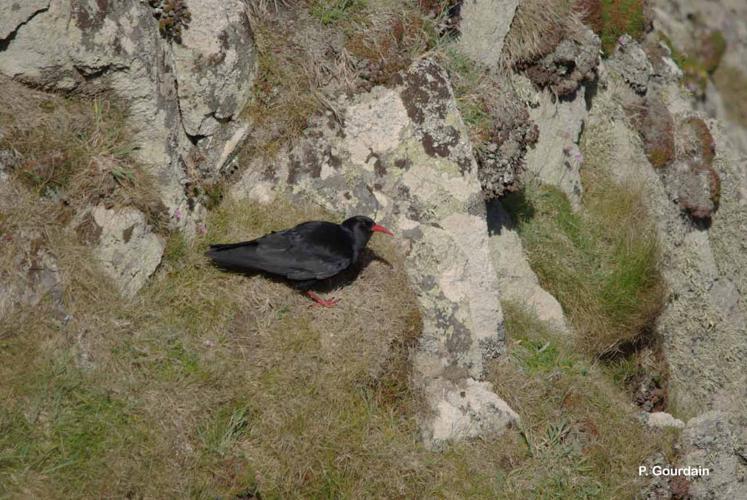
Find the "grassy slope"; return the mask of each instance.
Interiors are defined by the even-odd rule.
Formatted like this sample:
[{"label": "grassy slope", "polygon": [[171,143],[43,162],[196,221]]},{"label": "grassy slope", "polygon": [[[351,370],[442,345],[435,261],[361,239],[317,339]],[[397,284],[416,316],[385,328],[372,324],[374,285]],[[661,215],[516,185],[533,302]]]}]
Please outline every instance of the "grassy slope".
[{"label": "grassy slope", "polygon": [[[354,283],[334,293],[343,299],[337,310],[308,309],[308,302],[284,285],[263,278],[228,275],[209,266],[202,256],[208,242],[249,238],[313,217],[336,218],[309,206],[281,202],[265,207],[225,200],[210,215],[207,234],[188,244],[179,235],[171,235],[163,264],[147,288],[130,302],[119,298],[74,233],[56,222],[60,207],[52,198],[39,199],[34,184],[14,187],[12,202],[0,205],[2,234],[16,234],[31,226],[38,227],[57,258],[65,283],[66,324],[45,304],[34,310],[22,308],[0,322],[0,496],[23,497],[227,497],[261,492],[265,498],[339,496],[563,498],[603,494],[630,498],[639,487],[635,466],[654,449],[668,452],[670,435],[641,428],[625,395],[589,360],[512,304],[504,304],[511,355],[490,368],[489,378],[500,393],[522,416],[526,440],[514,433],[496,442],[478,440],[453,446],[444,453],[430,453],[419,444],[415,416],[422,402],[410,389],[408,352],[421,329],[413,295],[407,287],[401,257],[390,241],[374,239],[372,250],[392,264],[373,260]],[[36,150],[32,143],[52,131],[42,122],[25,155]],[[0,262],[11,263],[17,248],[4,244]],[[121,195],[117,187],[112,195],[122,204],[137,204]],[[104,151],[95,147],[85,155],[94,157]],[[117,146],[127,147],[125,135]]]},{"label": "grassy slope", "polygon": [[343,300],[339,310],[308,309],[306,300],[278,282],[225,274],[208,266],[201,256],[207,241],[250,237],[306,218],[309,212],[282,204],[264,208],[228,202],[212,215],[206,238],[188,245],[175,236],[170,243],[167,261],[147,290],[130,303],[114,297],[82,250],[70,256],[83,269],[67,290],[65,303],[74,317],[66,326],[30,310],[6,321],[0,331],[0,397],[7,402],[0,411],[0,484],[10,496],[66,497],[73,494],[90,497],[135,495],[212,497],[258,490],[267,498],[294,496],[525,496],[532,490],[551,496],[636,491],[632,467],[668,437],[641,429],[623,395],[594,367],[517,309],[507,307],[507,329],[512,341],[512,357],[492,368],[491,377],[501,394],[521,413],[533,455],[516,435],[496,443],[478,441],[459,445],[442,454],[425,451],[418,442],[414,414],[420,402],[408,387],[407,349],[420,328],[398,255],[388,241],[374,241],[374,251],[394,264],[371,261],[355,283],[338,292]]}]

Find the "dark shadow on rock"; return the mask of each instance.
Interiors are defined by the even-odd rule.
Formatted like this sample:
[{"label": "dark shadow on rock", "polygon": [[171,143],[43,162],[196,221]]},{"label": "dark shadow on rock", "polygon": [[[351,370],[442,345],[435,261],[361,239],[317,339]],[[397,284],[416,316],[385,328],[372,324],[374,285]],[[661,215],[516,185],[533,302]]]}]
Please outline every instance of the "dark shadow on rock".
[{"label": "dark shadow on rock", "polygon": [[534,216],[534,209],[530,202],[527,200],[523,189],[518,191],[510,193],[500,199],[491,200],[486,203],[488,230],[490,235],[500,234],[504,228],[512,229],[516,226],[518,221],[524,221],[531,220]]}]

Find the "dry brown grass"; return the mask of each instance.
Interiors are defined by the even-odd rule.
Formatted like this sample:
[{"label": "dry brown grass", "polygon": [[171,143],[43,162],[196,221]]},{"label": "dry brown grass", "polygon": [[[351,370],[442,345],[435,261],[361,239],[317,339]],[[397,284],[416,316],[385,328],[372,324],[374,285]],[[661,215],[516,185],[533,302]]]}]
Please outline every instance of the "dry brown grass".
[{"label": "dry brown grass", "polygon": [[[343,300],[335,310],[310,308],[308,299],[284,284],[258,276],[249,277],[223,272],[211,266],[203,254],[209,242],[244,240],[312,218],[336,218],[310,205],[281,202],[266,207],[226,200],[208,218],[208,234],[190,243],[173,234],[161,269],[139,296],[129,302],[118,298],[82,245],[62,228],[48,227],[65,282],[65,307],[70,316],[67,323],[56,319],[48,305],[22,310],[0,320],[0,398],[0,495],[48,497],[92,497],[228,497],[258,493],[265,497],[526,497],[531,490],[557,496],[607,491],[623,495],[638,486],[637,475],[625,468],[647,450],[664,447],[661,436],[635,425],[618,389],[607,384],[596,370],[558,345],[538,353],[537,343],[549,341],[530,332],[533,323],[507,311],[507,329],[512,340],[512,358],[494,368],[491,380],[522,416],[532,453],[516,434],[495,443],[483,440],[456,445],[443,453],[429,452],[419,443],[415,416],[422,403],[409,387],[409,352],[421,329],[413,294],[407,286],[402,260],[394,241],[377,236],[369,245],[375,254],[388,261],[368,260],[355,281],[332,293]],[[28,205],[30,222],[44,217],[40,207]],[[542,355],[548,352],[558,354],[548,362]]]},{"label": "dry brown grass", "polygon": [[433,23],[414,3],[389,0],[354,1],[320,0],[292,2],[289,8],[256,8],[251,18],[259,60],[254,99],[243,112],[254,122],[256,132],[244,147],[240,157],[245,163],[260,156],[270,160],[283,148],[301,136],[313,115],[328,110],[335,112],[333,102],[336,96],[369,88],[373,85],[388,83],[397,72],[408,67],[414,58],[428,50],[436,43],[437,35]]},{"label": "dry brown grass", "polygon": [[0,112],[0,149],[14,152],[18,162],[11,170],[12,175],[38,195],[57,199],[60,203],[60,212],[66,212],[68,217],[87,206],[102,203],[108,206],[133,206],[145,213],[153,225],[160,229],[164,224],[165,209],[161,203],[155,180],[132,159],[133,143],[123,107],[111,97],[99,96],[91,100],[76,98],[69,99],[33,90],[6,79],[0,86],[0,100],[5,106]]},{"label": "dry brown grass", "polygon": [[573,38],[582,28],[581,15],[576,8],[574,0],[526,0],[519,3],[509,31],[504,41],[501,57],[502,63],[506,68],[512,68],[520,64],[533,62],[552,52],[561,41],[566,38]]}]

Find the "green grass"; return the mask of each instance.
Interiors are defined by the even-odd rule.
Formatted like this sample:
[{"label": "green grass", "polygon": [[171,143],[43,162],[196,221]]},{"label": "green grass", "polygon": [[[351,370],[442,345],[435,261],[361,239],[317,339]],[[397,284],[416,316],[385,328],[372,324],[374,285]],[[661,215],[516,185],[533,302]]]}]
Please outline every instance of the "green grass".
[{"label": "green grass", "polygon": [[660,432],[642,428],[637,421],[635,408],[628,402],[628,396],[604,374],[603,370],[576,350],[571,339],[553,330],[519,305],[511,302],[503,303],[510,358],[496,363],[491,368],[489,379],[494,383],[497,391],[522,417],[522,426],[529,454],[514,465],[502,481],[501,486],[508,497],[518,498],[525,494],[535,498],[630,498],[636,495],[640,486],[638,479],[626,474],[626,469],[634,468],[657,449],[672,458],[676,432]]},{"label": "green grass", "polygon": [[[54,249],[64,284],[64,322],[49,300],[34,308],[21,308],[0,319],[0,496],[55,498],[85,497],[312,498],[324,497],[513,498],[632,497],[638,492],[637,464],[655,450],[671,455],[671,434],[640,427],[625,393],[589,360],[520,308],[504,303],[510,355],[489,367],[489,380],[522,418],[523,435],[510,432],[498,441],[482,440],[456,444],[440,454],[420,445],[417,420],[424,403],[410,385],[411,353],[423,326],[398,247],[391,240],[375,237],[368,246],[387,262],[370,259],[353,282],[328,292],[343,300],[335,310],[308,308],[309,301],[281,282],[220,272],[205,260],[208,243],[245,240],[313,218],[336,220],[342,218],[305,203],[282,201],[266,206],[226,199],[219,188],[205,194],[214,202],[203,234],[188,242],[181,234],[169,234],[163,262],[146,287],[131,301],[118,296],[87,248],[65,224],[59,203],[39,196],[38,186],[15,177],[0,203],[0,233],[14,236],[35,228],[41,233],[40,244]],[[261,75],[257,81],[257,99],[247,111],[258,129],[275,131],[259,149],[271,152],[302,132],[309,116],[321,108],[313,96],[314,84],[301,63],[304,55],[269,19],[257,29]],[[355,19],[364,19],[358,27],[347,24],[350,9],[327,25],[368,35],[357,48],[375,63],[378,52],[402,56],[381,70],[384,79],[432,43],[433,27],[414,15],[409,2],[399,18],[401,3],[387,2],[387,16],[377,16],[371,0]],[[572,212],[559,193],[547,192],[538,203],[525,203],[527,224],[542,223],[559,234],[559,245],[574,265],[606,264],[601,250],[592,250],[602,239],[611,250],[616,240]],[[609,280],[627,284],[622,292],[612,289],[600,294],[612,313],[630,306],[628,298],[647,276],[644,258],[638,273],[609,274]],[[465,66],[461,105],[474,106],[467,119],[477,129],[485,118],[467,94],[482,82],[479,70]],[[37,107],[61,120],[62,130],[79,115],[61,113],[74,103],[87,117],[89,103],[44,98]],[[94,151],[113,151],[104,138],[119,132],[101,117],[100,130],[83,142]],[[18,238],[0,248],[0,272],[11,271],[23,249]],[[123,159],[107,176],[127,186],[139,171]],[[29,135],[26,153],[30,157],[44,151],[44,135]],[[621,247],[613,259],[633,265],[638,261]],[[579,272],[557,275],[583,281]],[[46,134],[55,128],[44,124],[38,129]],[[30,117],[14,110],[15,120]],[[607,213],[608,226],[617,220]]]},{"label": "green grass", "polygon": [[314,0],[310,11],[312,15],[318,19],[325,25],[332,24],[357,11],[359,11],[366,7],[366,0]]},{"label": "green grass", "polygon": [[647,22],[644,9],[644,0],[582,0],[577,4],[584,15],[584,20],[601,38],[603,53],[606,57],[612,54],[620,36],[627,34],[639,42],[644,36]]},{"label": "green grass", "polygon": [[[372,249],[392,265],[372,260],[355,282],[333,293],[343,300],[336,310],[309,309],[307,300],[281,283],[224,273],[211,267],[202,256],[208,242],[246,239],[309,218],[335,218],[311,206],[279,202],[267,207],[227,200],[209,215],[207,235],[190,242],[172,236],[162,268],[138,297],[130,301],[119,299],[96,270],[84,248],[57,244],[61,269],[66,279],[65,304],[73,318],[65,325],[36,310],[24,310],[0,323],[0,395],[3,401],[0,443],[0,480],[4,495],[48,497],[228,497],[259,492],[263,497],[525,497],[535,490],[548,497],[634,492],[639,482],[631,464],[653,449],[666,449],[666,439],[633,424],[633,411],[620,390],[605,381],[604,375],[561,343],[530,316],[506,306],[506,327],[511,340],[511,356],[491,369],[491,380],[522,416],[527,440],[509,433],[499,442],[477,441],[455,445],[444,453],[426,451],[419,442],[417,417],[423,403],[410,386],[410,352],[422,327],[400,256],[390,240],[373,239]],[[583,415],[595,415],[596,436],[589,437]],[[54,242],[70,237],[63,228],[48,227]],[[23,323],[23,334],[12,327]]]},{"label": "green grass", "polygon": [[658,246],[648,221],[640,192],[633,186],[616,184],[587,161],[594,155],[586,155],[587,163],[583,171],[584,211],[575,212],[565,195],[556,188],[529,184],[522,193],[510,195],[506,204],[514,216],[531,265],[544,287],[558,299],[577,331],[579,348],[595,356],[612,353],[620,346],[634,341],[644,334],[660,310],[664,297],[664,289],[658,269]]}]

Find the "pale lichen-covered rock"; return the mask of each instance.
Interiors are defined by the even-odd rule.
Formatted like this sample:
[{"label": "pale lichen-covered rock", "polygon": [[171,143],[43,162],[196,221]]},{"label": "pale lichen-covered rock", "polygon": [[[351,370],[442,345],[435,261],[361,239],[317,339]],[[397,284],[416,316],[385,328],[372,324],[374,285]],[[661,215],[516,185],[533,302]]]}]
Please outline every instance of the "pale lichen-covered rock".
[{"label": "pale lichen-covered rock", "polygon": [[7,40],[17,31],[18,27],[28,22],[32,17],[49,8],[50,0],[4,0],[0,5],[0,10],[4,13],[0,20],[0,43]]},{"label": "pale lichen-covered rock", "polygon": [[496,200],[488,205],[488,225],[490,232],[490,242],[492,255],[498,278],[502,301],[511,301],[535,314],[538,319],[547,323],[556,331],[562,333],[570,333],[562,307],[555,297],[541,287],[538,278],[530,266],[522,246],[521,240],[508,214]]},{"label": "pale lichen-covered rock", "polygon": [[600,62],[600,54],[601,42],[598,36],[589,29],[583,29],[571,37],[563,39],[551,53],[523,68],[528,78],[541,89],[548,89],[557,97],[572,97],[582,85],[590,83],[597,79],[597,68]]},{"label": "pale lichen-covered rock", "polygon": [[[429,402],[435,416],[442,401],[438,388],[447,380],[456,384],[468,384],[482,379],[485,361],[502,353],[505,349],[502,312],[500,308],[498,284],[491,260],[484,203],[472,150],[445,71],[428,59],[415,62],[390,88],[374,87],[371,92],[337,102],[339,121],[331,114],[320,118],[293,149],[284,152],[269,166],[257,161],[251,165],[231,191],[233,196],[265,201],[282,192],[311,199],[328,208],[348,215],[367,214],[394,230],[406,256],[405,265],[420,306],[423,323],[423,334],[414,359],[416,383],[432,396]],[[495,433],[500,431],[493,407],[474,403],[468,420],[490,422],[474,427]],[[422,420],[423,434],[428,444],[436,445],[432,438],[437,420],[429,417]],[[472,432],[457,432],[455,438],[472,436]],[[448,411],[438,425],[454,414]],[[464,424],[461,420],[452,424],[460,429]],[[480,384],[481,391],[489,390],[488,384]]]},{"label": "pale lichen-covered rock", "polygon": [[[525,170],[524,165],[526,153],[530,147],[536,144],[540,131],[530,117],[529,106],[516,92],[517,83],[521,83],[522,77],[514,74],[513,81],[508,77],[495,75],[490,78],[492,85],[488,96],[490,113],[492,121],[489,132],[481,144],[475,144],[475,155],[479,165],[478,174],[486,201],[499,198],[508,192],[515,191],[520,188],[522,176]],[[529,82],[523,77],[524,82],[529,85],[528,92],[535,93]]]},{"label": "pale lichen-covered rock", "polygon": [[[530,110],[531,119],[536,123],[539,129],[539,137],[535,145],[528,150],[525,158],[526,178],[557,187],[565,193],[575,208],[579,208],[583,191],[580,174],[583,158],[578,147],[578,140],[588,113],[582,87],[571,100],[555,100],[547,89],[530,96],[533,105]],[[528,95],[529,91],[525,90],[524,94]]]},{"label": "pale lichen-covered rock", "polygon": [[649,413],[644,413],[642,417],[644,421],[649,427],[660,428],[670,427],[679,429],[684,428],[685,424],[683,421],[674,417],[670,414],[665,412],[653,412]]},{"label": "pale lichen-covered rock", "polygon": [[225,150],[228,144],[237,145],[236,134],[248,132],[246,125],[238,116],[249,98],[255,63],[251,29],[241,0],[189,2],[188,7],[193,10],[190,26],[182,32],[180,44],[161,35],[148,2],[129,0],[117,2],[86,0],[50,0],[45,2],[1,0],[0,10],[14,14],[3,18],[0,28],[11,35],[0,37],[0,72],[17,80],[53,90],[112,90],[127,103],[130,121],[139,147],[135,153],[158,179],[163,201],[172,213],[182,213],[178,225],[185,225],[193,203],[188,203],[184,185],[195,175],[215,175],[231,157]]},{"label": "pale lichen-covered rock", "polygon": [[614,53],[608,62],[609,66],[619,73],[635,92],[642,95],[646,93],[648,86],[648,82],[653,72],[653,67],[646,54],[639,44],[629,35],[625,34],[619,40]]},{"label": "pale lichen-covered rock", "polygon": [[460,51],[474,60],[488,67],[498,67],[504,40],[510,28],[519,0],[467,0],[461,4],[459,30],[461,34],[458,43],[458,47]]},{"label": "pale lichen-covered rock", "polygon": [[432,401],[436,401],[434,419],[427,428],[425,439],[427,444],[434,448],[439,448],[448,442],[477,437],[489,437],[519,424],[520,418],[505,402],[493,393],[489,383],[467,379],[458,383],[442,380],[429,386],[427,396]]},{"label": "pale lichen-covered rock", "polygon": [[105,273],[110,276],[124,296],[131,297],[141,288],[160,263],[165,244],[161,237],[153,233],[147,225],[145,217],[142,213],[134,209],[108,209],[103,206],[97,206],[92,210],[90,223],[95,225],[94,254],[98,259]]}]

